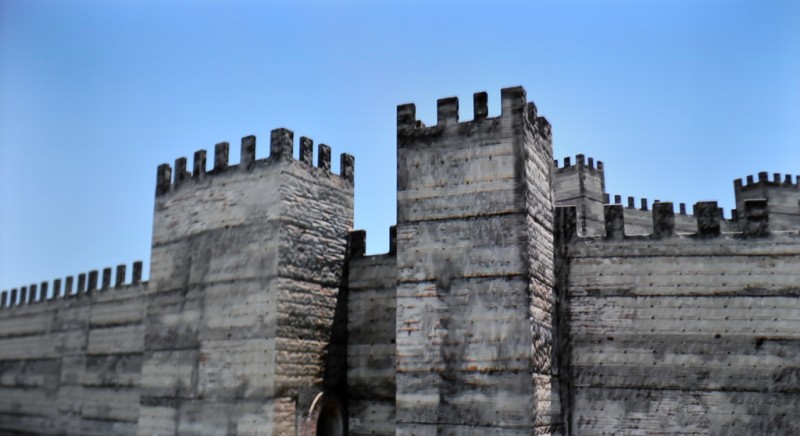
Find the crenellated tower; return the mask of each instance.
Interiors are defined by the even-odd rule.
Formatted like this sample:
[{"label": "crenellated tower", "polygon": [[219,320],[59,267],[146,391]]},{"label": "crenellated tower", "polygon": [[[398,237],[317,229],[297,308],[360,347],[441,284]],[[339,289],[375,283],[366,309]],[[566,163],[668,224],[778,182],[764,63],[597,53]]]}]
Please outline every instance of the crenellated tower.
[{"label": "crenellated tower", "polygon": [[206,151],[195,152],[192,172],[188,171],[186,158],[176,159],[174,169],[166,163],[158,167],[150,277],[147,293],[147,317],[138,434],[214,433],[219,434],[294,434],[309,426],[308,418],[324,408],[341,427],[344,413],[338,391],[343,388],[343,369],[327,363],[343,359],[344,347],[332,335],[341,307],[337,305],[345,261],[348,232],[353,225],[353,157],[341,154],[341,175],[331,174],[330,147],[319,145],[317,167],[312,164],[313,142],[301,137],[299,160],[293,159],[293,133],[283,128],[271,132],[270,157],[256,160],[255,136],[242,138],[240,164],[231,166],[228,161],[229,143],[216,144],[212,170],[206,170]]},{"label": "crenellated tower", "polygon": [[561,166],[558,161],[554,159],[554,182],[555,202],[557,206],[576,206],[578,228],[581,235],[592,236],[601,235],[603,230],[603,210],[605,187],[604,166],[602,161],[596,161],[589,156],[588,161],[583,154],[576,155],[574,166],[570,157],[565,157]]},{"label": "crenellated tower", "polygon": [[770,227],[776,230],[789,230],[798,228],[800,224],[800,175],[793,179],[792,175],[787,174],[783,176],[779,173],[774,173],[771,181],[767,172],[760,172],[756,181],[753,176],[748,176],[744,184],[741,178],[734,181],[734,188],[737,214],[743,212],[745,200],[766,199],[768,204],[769,211]]},{"label": "crenellated tower", "polygon": [[496,432],[507,434],[550,434],[560,427],[557,379],[553,362],[554,308],[552,155],[550,124],[538,114],[521,87],[502,89],[502,115],[488,118],[486,93],[474,94],[474,120],[460,123],[458,98],[439,99],[437,125],[428,127],[416,118],[414,104],[398,106],[397,339],[397,434],[482,434]]}]

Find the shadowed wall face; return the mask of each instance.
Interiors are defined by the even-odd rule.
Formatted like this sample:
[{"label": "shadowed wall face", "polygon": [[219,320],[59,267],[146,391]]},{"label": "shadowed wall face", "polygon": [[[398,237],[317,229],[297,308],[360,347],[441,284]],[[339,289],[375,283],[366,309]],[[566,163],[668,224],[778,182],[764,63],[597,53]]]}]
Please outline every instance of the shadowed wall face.
[{"label": "shadowed wall face", "polygon": [[[203,164],[196,162],[194,174],[176,177],[174,184],[159,183],[154,222],[151,274],[152,286],[147,293],[147,323],[139,432],[144,434],[184,432],[201,433],[295,432],[315,395],[324,389],[325,361],[344,266],[347,235],[353,216],[352,158],[343,158],[343,177],[329,173],[330,153],[326,146],[320,146],[321,169],[292,159],[292,133],[282,128],[272,132],[270,158],[255,161],[255,138],[242,139],[242,164],[228,166],[226,143],[216,145],[214,169],[206,174]],[[306,158],[311,141],[302,141]]]},{"label": "shadowed wall face", "polygon": [[486,93],[475,94],[475,121],[458,123],[458,100],[453,98],[438,100],[438,124],[427,128],[415,119],[413,105],[398,106],[397,334],[397,433],[463,432],[481,429],[514,433],[549,432],[558,422],[558,407],[553,408],[550,361],[552,333],[552,197],[550,179],[552,156],[548,122],[536,116],[534,105],[526,103],[524,89],[512,88],[502,90],[502,116],[486,119]]}]

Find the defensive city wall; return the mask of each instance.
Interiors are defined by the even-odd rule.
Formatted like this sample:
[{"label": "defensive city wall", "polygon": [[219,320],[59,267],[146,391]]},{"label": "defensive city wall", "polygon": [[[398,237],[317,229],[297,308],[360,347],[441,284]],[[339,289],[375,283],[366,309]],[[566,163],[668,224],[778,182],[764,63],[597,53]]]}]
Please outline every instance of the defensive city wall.
[{"label": "defensive city wall", "polygon": [[413,103],[397,107],[397,224],[391,228],[389,253],[366,256],[366,232],[353,230],[354,158],[342,153],[339,174],[331,173],[331,148],[321,145],[301,136],[297,154],[293,132],[280,128],[271,133],[268,157],[256,158],[256,137],[242,138],[240,163],[228,162],[229,143],[216,144],[209,164],[203,151],[158,167],[149,281],[143,283],[141,262],[134,263],[129,280],[125,265],[3,291],[0,314],[0,434],[140,434],[411,435],[450,434],[501,435],[800,434],[800,177],[763,173],[734,181],[736,208],[726,213],[710,200],[687,205],[606,193],[604,163],[582,155],[553,159],[551,127],[519,87],[501,90],[501,116],[488,117],[486,92],[474,94],[474,120],[460,121],[458,98],[439,99],[436,124],[428,125],[417,119]]}]

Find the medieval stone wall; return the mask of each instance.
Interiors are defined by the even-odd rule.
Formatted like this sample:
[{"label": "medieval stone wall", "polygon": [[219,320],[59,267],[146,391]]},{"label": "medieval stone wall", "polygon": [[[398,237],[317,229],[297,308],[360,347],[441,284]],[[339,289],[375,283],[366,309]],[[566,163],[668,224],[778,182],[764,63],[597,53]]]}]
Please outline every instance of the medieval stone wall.
[{"label": "medieval stone wall", "polygon": [[608,238],[577,238],[567,245],[568,260],[567,297],[568,351],[570,371],[570,431],[577,435],[628,434],[797,434],[800,430],[795,411],[800,410],[800,257],[800,238],[796,232],[774,232],[766,236],[744,233],[720,236],[717,207],[705,207],[705,219],[699,219],[700,234],[680,237],[668,231],[668,222],[656,212],[654,236],[623,237],[619,231],[622,223],[609,221]]},{"label": "medieval stone wall", "polygon": [[144,336],[144,292],[147,284],[140,282],[141,263],[137,263],[132,283],[125,285],[125,267],[118,267],[116,286],[111,288],[110,269],[105,270],[101,284],[97,284],[98,272],[93,270],[89,275],[81,274],[78,285],[73,289],[73,277],[68,277],[62,292],[61,280],[53,281],[52,293],[47,291],[48,283],[26,287],[24,300],[14,298],[14,305],[3,310],[0,320],[0,433],[42,434],[129,435],[136,434]]}]

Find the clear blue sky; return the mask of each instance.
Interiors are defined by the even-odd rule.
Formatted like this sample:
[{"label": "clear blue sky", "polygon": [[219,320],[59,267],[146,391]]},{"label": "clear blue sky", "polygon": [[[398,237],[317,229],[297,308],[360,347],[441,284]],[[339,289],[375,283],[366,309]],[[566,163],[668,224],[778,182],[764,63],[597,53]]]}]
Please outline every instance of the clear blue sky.
[{"label": "clear blue sky", "polygon": [[343,151],[356,155],[356,227],[368,230],[368,252],[379,253],[388,249],[388,227],[395,222],[395,105],[415,101],[420,120],[435,123],[436,99],[453,95],[461,97],[462,119],[471,119],[471,93],[484,90],[490,95],[490,115],[498,114],[499,89],[520,84],[553,126],[556,157],[583,153],[605,162],[608,192],[689,203],[717,199],[729,211],[733,203],[732,180],[762,171],[800,174],[800,7],[798,2],[680,1],[369,2],[117,1],[0,1],[0,290],[142,259],[148,265],[156,166],[226,139],[233,144],[231,160],[237,163],[239,138],[253,133],[259,138],[258,158],[268,155],[269,130],[281,126],[331,145],[336,156]]}]

